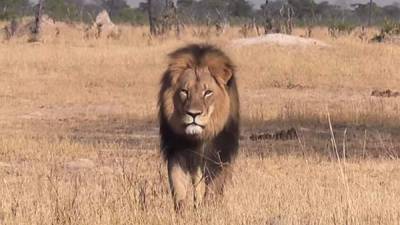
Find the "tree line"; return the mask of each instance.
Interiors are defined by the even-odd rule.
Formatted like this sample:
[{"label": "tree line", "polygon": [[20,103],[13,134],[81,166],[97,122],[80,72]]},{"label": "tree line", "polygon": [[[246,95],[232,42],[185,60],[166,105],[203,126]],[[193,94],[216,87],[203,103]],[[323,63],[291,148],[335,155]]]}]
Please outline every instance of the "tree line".
[{"label": "tree line", "polygon": [[[176,8],[180,20],[185,24],[204,24],[209,23],[209,21],[225,19],[231,23],[243,24],[251,20],[260,22],[265,21],[266,18],[272,20],[283,16],[286,12],[291,12],[295,23],[299,25],[325,25],[340,21],[358,25],[379,24],[387,20],[396,21],[400,21],[400,3],[394,3],[390,5],[380,6],[374,2],[353,4],[348,7],[332,4],[326,1],[318,3],[313,0],[280,0],[270,1],[266,0],[259,8],[254,7],[248,0],[152,0],[153,13],[157,15],[162,13],[168,2],[172,2]],[[88,23],[92,22],[96,14],[105,8],[113,21],[117,23],[147,24],[149,20],[149,1],[141,2],[137,8],[132,7],[124,0],[45,0],[45,4],[44,9],[45,13],[56,20],[68,22],[83,22]],[[9,20],[34,15],[36,5],[28,0],[0,0],[0,20]]]}]

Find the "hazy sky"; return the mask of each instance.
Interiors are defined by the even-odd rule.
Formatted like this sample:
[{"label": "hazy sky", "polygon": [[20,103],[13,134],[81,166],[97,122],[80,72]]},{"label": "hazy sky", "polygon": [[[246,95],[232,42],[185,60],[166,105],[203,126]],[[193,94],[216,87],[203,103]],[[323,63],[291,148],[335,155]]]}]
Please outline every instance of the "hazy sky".
[{"label": "hazy sky", "polygon": [[[349,5],[353,3],[362,3],[369,2],[369,0],[316,0],[316,2],[328,1],[332,3],[339,3],[342,5]],[[373,0],[378,4],[383,5],[387,5],[396,2],[400,3],[400,0]],[[264,0],[248,0],[253,3],[256,8],[258,8],[260,4],[264,3],[266,1]],[[141,2],[144,0],[126,0],[132,5],[137,6],[139,2]]]}]

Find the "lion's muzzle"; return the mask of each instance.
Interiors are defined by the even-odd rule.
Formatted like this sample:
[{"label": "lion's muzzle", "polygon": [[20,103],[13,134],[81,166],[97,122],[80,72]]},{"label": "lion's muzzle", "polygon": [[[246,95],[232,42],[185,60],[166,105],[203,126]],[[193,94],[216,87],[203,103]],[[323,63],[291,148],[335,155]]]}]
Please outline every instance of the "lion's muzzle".
[{"label": "lion's muzzle", "polygon": [[185,129],[185,133],[188,135],[200,135],[203,131],[205,127],[205,123],[202,120],[202,111],[194,110],[188,110],[184,116],[183,119],[183,121],[186,127]]}]

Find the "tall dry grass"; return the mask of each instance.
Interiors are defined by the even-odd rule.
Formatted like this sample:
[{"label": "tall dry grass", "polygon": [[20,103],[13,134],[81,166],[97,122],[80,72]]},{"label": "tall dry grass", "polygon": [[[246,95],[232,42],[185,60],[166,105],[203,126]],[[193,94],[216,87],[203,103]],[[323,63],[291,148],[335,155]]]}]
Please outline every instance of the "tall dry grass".
[{"label": "tall dry grass", "polygon": [[[400,47],[393,45],[369,44],[350,36],[332,40],[325,29],[319,27],[313,32],[315,37],[328,43],[330,48],[261,45],[238,48],[230,45],[229,40],[240,37],[237,28],[231,28],[225,36],[193,36],[192,27],[178,39],[171,37],[149,39],[146,27],[123,27],[123,34],[120,40],[84,40],[80,29],[65,27],[58,38],[44,36],[44,43],[27,43],[23,38],[0,43],[0,224],[252,224],[400,224],[400,195],[398,150],[399,98],[378,98],[369,96],[373,89],[397,89],[399,85]],[[157,152],[156,99],[160,77],[167,63],[166,54],[178,47],[192,42],[209,42],[223,48],[237,63],[243,122],[241,153],[236,161],[234,181],[228,188],[223,204],[204,207],[196,211],[189,209],[181,217],[174,214],[167,183],[165,166]],[[247,138],[251,133],[294,126],[299,130],[299,140],[252,142]],[[333,127],[331,134],[327,117],[329,111]],[[361,157],[348,157],[353,153],[360,153]],[[304,32],[296,29],[297,34]]]},{"label": "tall dry grass", "polygon": [[1,198],[0,217],[4,224],[372,224],[399,224],[399,161],[382,160],[346,161],[343,165],[346,180],[343,180],[338,163],[308,157],[276,156],[264,158],[239,156],[235,169],[236,173],[233,182],[228,188],[222,205],[213,205],[196,210],[188,209],[182,217],[175,215],[167,184],[165,167],[155,150],[145,152],[120,149],[117,145],[82,145],[70,140],[52,141],[45,139],[33,140],[29,138],[1,138],[2,158],[11,158],[8,165],[1,165],[2,177],[0,189]]}]

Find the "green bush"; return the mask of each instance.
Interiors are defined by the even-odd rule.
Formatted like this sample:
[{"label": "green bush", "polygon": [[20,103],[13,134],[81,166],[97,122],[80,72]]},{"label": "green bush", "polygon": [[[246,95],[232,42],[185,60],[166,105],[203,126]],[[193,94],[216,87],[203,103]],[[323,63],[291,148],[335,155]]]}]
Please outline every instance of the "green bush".
[{"label": "green bush", "polygon": [[335,22],[331,23],[328,27],[329,33],[330,31],[331,36],[334,36],[346,34],[348,35],[349,34],[353,31],[356,26],[354,24],[343,21],[339,21],[341,22]]},{"label": "green bush", "polygon": [[128,23],[138,25],[142,25],[146,23],[148,19],[146,14],[141,11],[137,9],[131,8],[125,8],[121,10],[115,16],[111,18],[114,22],[119,23]]},{"label": "green bush", "polygon": [[387,18],[384,22],[383,26],[382,24],[382,29],[381,29],[383,33],[390,35],[399,35],[400,33],[400,23],[392,20],[387,20]]}]

